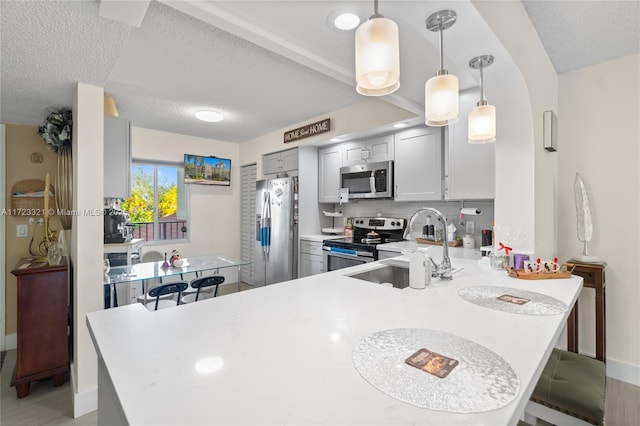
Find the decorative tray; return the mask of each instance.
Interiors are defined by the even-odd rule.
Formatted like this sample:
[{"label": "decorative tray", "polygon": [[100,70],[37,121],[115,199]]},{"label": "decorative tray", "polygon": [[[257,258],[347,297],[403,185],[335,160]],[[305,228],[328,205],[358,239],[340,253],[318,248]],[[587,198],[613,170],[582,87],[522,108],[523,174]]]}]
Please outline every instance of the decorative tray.
[{"label": "decorative tray", "polygon": [[[443,245],[443,241],[436,241],[428,240],[421,238],[415,238],[416,242],[420,244],[425,244],[441,246]],[[458,247],[463,245],[463,241],[461,240],[454,240],[456,241],[452,241],[448,242],[448,246],[451,247]]]},{"label": "decorative tray", "polygon": [[506,266],[505,268],[507,271],[509,276],[515,278],[529,280],[554,279],[570,278],[572,274],[570,271],[561,269],[556,272],[550,273],[538,272],[528,273],[522,269],[517,270],[510,266]]}]

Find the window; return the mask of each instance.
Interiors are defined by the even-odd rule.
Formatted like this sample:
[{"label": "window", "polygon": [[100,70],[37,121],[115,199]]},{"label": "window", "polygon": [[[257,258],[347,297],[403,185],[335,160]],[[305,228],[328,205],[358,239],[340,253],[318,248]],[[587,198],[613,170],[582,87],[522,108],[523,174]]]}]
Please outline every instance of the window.
[{"label": "window", "polygon": [[147,241],[159,241],[188,239],[188,217],[189,193],[188,188],[184,183],[184,166],[180,163],[167,163],[133,162],[131,168],[131,196],[124,201],[122,205],[124,210],[130,214],[130,223],[135,226],[133,230],[133,238],[141,238]]}]

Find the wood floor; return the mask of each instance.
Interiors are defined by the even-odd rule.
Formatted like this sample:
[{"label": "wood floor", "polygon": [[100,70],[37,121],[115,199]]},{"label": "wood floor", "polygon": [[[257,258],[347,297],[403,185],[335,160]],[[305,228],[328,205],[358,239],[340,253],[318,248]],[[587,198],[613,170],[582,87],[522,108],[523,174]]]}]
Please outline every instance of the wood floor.
[{"label": "wood floor", "polygon": [[[92,426],[97,424],[97,416],[95,412],[73,420],[72,395],[72,389],[69,381],[60,387],[54,388],[50,379],[31,384],[30,393],[26,398],[18,399],[14,388],[9,387],[16,360],[16,350],[7,351],[0,377],[0,425],[5,426],[71,425]],[[640,426],[640,388],[614,379],[608,379],[607,386],[606,417],[606,426]],[[224,286],[226,291],[219,293],[223,295],[234,291],[228,286]]]},{"label": "wood floor", "polygon": [[53,387],[51,379],[32,383],[30,387],[30,393],[27,397],[18,399],[14,388],[9,387],[16,360],[16,351],[12,350],[7,352],[1,374],[0,391],[1,395],[0,404],[0,425],[5,426],[71,425],[79,425],[84,426],[97,425],[97,413],[95,412],[73,420],[72,391],[69,381],[57,388]]}]

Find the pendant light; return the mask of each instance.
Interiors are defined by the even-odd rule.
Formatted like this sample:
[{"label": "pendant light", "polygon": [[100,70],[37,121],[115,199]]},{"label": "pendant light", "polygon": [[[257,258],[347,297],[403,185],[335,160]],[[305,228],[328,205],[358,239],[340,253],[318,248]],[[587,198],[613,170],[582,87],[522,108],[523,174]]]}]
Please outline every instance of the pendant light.
[{"label": "pendant light", "polygon": [[355,68],[356,72],[357,92],[367,96],[381,96],[392,93],[400,87],[399,78],[400,74],[399,57],[399,33],[397,24],[391,20],[378,13],[378,0],[374,0],[374,14],[357,28],[355,35],[355,55],[356,61]]},{"label": "pendant light", "polygon": [[490,66],[493,62],[495,58],[491,55],[482,55],[470,60],[469,65],[471,69],[480,69],[480,101],[477,102],[477,106],[471,111],[468,117],[468,133],[469,143],[476,144],[495,142],[496,130],[496,111],[495,106],[489,105],[484,99],[483,76],[483,68]]},{"label": "pendant light", "polygon": [[440,68],[435,77],[430,78],[425,85],[425,115],[426,119],[425,123],[429,126],[433,126],[438,127],[452,124],[458,121],[458,95],[459,89],[458,78],[454,75],[449,75],[443,65],[443,41],[442,32],[453,25],[456,21],[457,16],[455,12],[451,10],[443,10],[433,14],[427,18],[426,27],[429,31],[438,31],[440,35]]},{"label": "pendant light", "polygon": [[105,92],[104,97],[104,114],[110,116],[114,117],[118,117],[119,116],[117,108],[114,100],[111,94]]}]

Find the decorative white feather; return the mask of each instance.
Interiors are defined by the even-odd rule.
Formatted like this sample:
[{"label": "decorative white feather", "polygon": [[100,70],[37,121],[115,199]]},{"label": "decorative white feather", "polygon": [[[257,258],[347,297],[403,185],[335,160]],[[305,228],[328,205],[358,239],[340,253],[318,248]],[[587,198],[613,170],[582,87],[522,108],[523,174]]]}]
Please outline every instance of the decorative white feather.
[{"label": "decorative white feather", "polygon": [[586,243],[592,239],[593,231],[590,203],[585,184],[579,173],[576,173],[574,184],[575,201],[577,218],[577,237],[579,241]]}]

